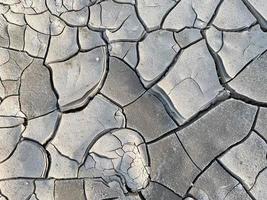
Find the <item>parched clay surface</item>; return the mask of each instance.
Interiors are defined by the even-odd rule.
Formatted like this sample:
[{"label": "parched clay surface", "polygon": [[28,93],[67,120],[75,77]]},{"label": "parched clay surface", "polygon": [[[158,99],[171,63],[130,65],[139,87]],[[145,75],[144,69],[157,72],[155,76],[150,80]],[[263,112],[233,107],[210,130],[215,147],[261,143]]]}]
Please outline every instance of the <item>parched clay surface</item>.
[{"label": "parched clay surface", "polygon": [[263,0],[0,0],[0,200],[207,200],[267,200],[267,3]]}]

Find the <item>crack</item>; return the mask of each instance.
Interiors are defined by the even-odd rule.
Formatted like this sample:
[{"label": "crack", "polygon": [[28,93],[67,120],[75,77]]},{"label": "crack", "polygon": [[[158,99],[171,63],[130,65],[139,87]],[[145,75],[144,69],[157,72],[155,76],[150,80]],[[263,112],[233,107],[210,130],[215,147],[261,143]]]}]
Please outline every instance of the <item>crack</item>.
[{"label": "crack", "polygon": [[146,199],[141,192],[138,192],[139,198],[142,200],[146,200]]},{"label": "crack", "polygon": [[160,25],[160,29],[163,29],[163,25],[165,21],[168,16],[175,8],[180,2],[182,0],[177,0],[177,1],[164,15],[161,21]]},{"label": "crack", "polygon": [[202,171],[200,167],[198,167],[198,166],[194,161],[190,155],[187,151],[185,147],[181,141],[178,135],[179,134],[175,134],[180,144],[188,157],[194,165],[199,171]]},{"label": "crack", "polygon": [[79,164],[79,162],[77,160],[73,159],[66,155],[60,152],[56,146],[51,142],[50,143],[55,149],[58,153],[59,155],[69,160],[75,162],[78,166]]},{"label": "crack", "polygon": [[241,183],[237,183],[232,189],[228,191],[223,200],[225,200],[230,193]]},{"label": "crack", "polygon": [[[121,109],[121,112],[124,118],[125,124],[124,123],[123,127],[127,127],[127,120],[126,115],[123,108],[125,108],[118,103],[102,93],[101,94],[101,90],[100,92],[97,93],[101,95],[113,104],[115,105],[120,109]],[[120,111],[120,110],[117,110],[117,112]],[[115,116],[114,117],[116,120]],[[105,127],[104,128],[105,130]]]},{"label": "crack", "polygon": [[267,32],[267,23],[265,18],[254,8],[248,0],[242,0],[242,1],[248,9],[256,19],[258,22],[262,30],[262,31]]},{"label": "crack", "polygon": [[233,173],[224,165],[223,164],[223,163],[218,160],[217,159],[217,163],[227,172],[242,185],[247,194],[249,195],[252,200],[256,200],[256,199],[247,188],[245,184],[243,184],[241,178],[240,178]]},{"label": "crack", "polygon": [[[23,131],[22,131],[20,135],[19,140],[16,144],[14,148],[11,152],[8,157],[7,156],[4,160],[3,159],[0,163],[1,164],[8,160],[12,157],[14,153],[17,149],[17,148],[23,137],[22,136],[25,130],[26,130],[26,126]],[[1,178],[0,180],[2,180]]]},{"label": "crack", "polygon": [[222,4],[224,1],[225,0],[220,0],[220,1],[215,9],[215,10],[209,22],[208,22],[206,27],[208,27],[212,24],[216,17]]},{"label": "crack", "polygon": [[[239,72],[232,78],[224,83],[225,84],[227,84],[233,80],[240,74],[252,63],[267,52],[267,49],[261,53],[257,55],[249,61],[243,66],[241,70],[239,70]],[[246,50],[245,48],[244,51]],[[243,54],[244,56],[244,53]]]},{"label": "crack", "polygon": [[256,184],[259,177],[266,169],[267,171],[267,166],[265,167],[259,171],[259,172],[255,178],[253,185],[252,184],[251,188],[248,189],[250,192]]},{"label": "crack", "polygon": [[[201,175],[216,161],[219,163],[221,163],[219,159],[218,158],[220,157],[229,151],[230,151],[230,149],[241,144],[252,134],[252,130],[253,130],[256,124],[257,119],[259,112],[259,107],[255,114],[253,122],[251,128],[248,133],[244,138],[237,142],[231,145],[225,150],[218,155],[206,165],[203,169],[195,178],[192,182],[192,186],[190,186],[186,193],[187,194],[188,194],[190,190]],[[236,177],[231,174],[234,179]],[[255,200],[254,198],[253,200]]]},{"label": "crack", "polygon": [[205,109],[200,111],[194,116],[190,119],[178,127],[171,130],[163,134],[157,138],[148,142],[147,143],[147,144],[151,144],[156,142],[166,137],[182,130],[194,123],[195,121],[199,120],[207,114],[213,109],[229,98],[230,97],[226,96],[222,98],[219,98],[212,103],[206,108]]},{"label": "crack", "polygon": [[2,193],[1,188],[0,191],[0,198],[1,196],[7,199],[8,200],[10,199],[5,195]]},{"label": "crack", "polygon": [[[232,88],[229,85],[225,78],[228,77],[228,76],[225,70],[222,59],[220,57],[209,45],[206,38],[205,30],[204,29],[201,33],[205,39],[208,49],[215,63],[217,75],[219,79],[220,84],[229,92],[230,96],[230,98],[236,99],[251,105],[263,107],[267,107],[267,102],[260,102],[250,98],[244,95],[238,93]],[[251,62],[254,60],[252,59],[242,70],[244,70],[246,66]],[[255,60],[256,58],[261,55],[259,55],[254,58]],[[265,53],[267,50],[264,51],[264,52]]]},{"label": "crack", "polygon": [[238,93],[228,85],[227,84],[223,85],[225,86],[225,89],[226,87],[229,92],[230,90],[230,97],[234,99],[239,100],[245,103],[256,106],[263,107],[267,107],[267,102],[260,102],[250,98],[244,95]]},{"label": "crack", "polygon": [[136,0],[135,3],[135,5],[133,5],[136,15],[137,18],[139,22],[140,22],[144,29],[147,34],[149,32],[149,28],[147,27],[145,23],[141,17],[141,16],[138,9],[138,0]]},{"label": "crack", "polygon": [[47,155],[45,158],[46,162],[45,160],[46,164],[45,162],[44,172],[43,170],[41,177],[46,177],[46,173],[47,174],[51,164],[51,160],[49,160],[49,156],[48,156],[49,153],[42,144],[37,141],[30,138],[22,137],[21,138],[21,139],[19,143],[21,143],[23,141],[29,141],[36,145],[38,147],[40,147],[40,151],[44,152],[42,153]]},{"label": "crack", "polygon": [[86,200],[88,200],[86,193],[85,182],[85,181],[86,180],[82,179],[83,180],[82,184],[83,190],[83,195],[85,199]]},{"label": "crack", "polygon": [[261,134],[256,130],[255,131],[255,127],[253,130],[261,139],[265,141],[266,145],[267,143],[267,139]]},{"label": "crack", "polygon": [[[159,82],[166,76],[167,76],[167,75],[175,65],[179,58],[183,52],[183,49],[180,49],[176,54],[169,65],[168,65],[160,75],[154,78],[151,82],[152,83],[147,82],[146,90],[149,90],[150,89]],[[141,79],[142,79],[140,74],[139,74],[137,70],[138,77]],[[146,81],[145,79],[144,81]]]},{"label": "crack", "polygon": [[225,32],[231,32],[229,33],[239,32],[248,31],[255,26],[259,24],[256,22],[254,22],[248,26],[242,27],[235,29],[224,29],[217,26],[213,24],[212,26],[214,26],[217,30]]},{"label": "crack", "polygon": [[47,47],[43,61],[43,66],[44,66],[48,69],[50,76],[49,75],[51,86],[51,87],[57,99],[57,102],[56,107],[60,110],[59,104],[58,103],[59,95],[56,89],[55,88],[53,80],[53,72],[50,66],[48,65],[46,65],[45,61],[47,58],[48,53],[52,37],[51,34],[48,39]]}]

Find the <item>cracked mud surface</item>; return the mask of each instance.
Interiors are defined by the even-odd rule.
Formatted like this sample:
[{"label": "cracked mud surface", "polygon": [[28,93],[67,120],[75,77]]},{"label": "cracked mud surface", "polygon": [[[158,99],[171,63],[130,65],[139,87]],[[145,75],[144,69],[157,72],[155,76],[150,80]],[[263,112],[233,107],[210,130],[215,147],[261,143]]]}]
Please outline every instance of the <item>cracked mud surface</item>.
[{"label": "cracked mud surface", "polygon": [[267,200],[267,6],[265,0],[0,0],[0,200],[217,200]]}]

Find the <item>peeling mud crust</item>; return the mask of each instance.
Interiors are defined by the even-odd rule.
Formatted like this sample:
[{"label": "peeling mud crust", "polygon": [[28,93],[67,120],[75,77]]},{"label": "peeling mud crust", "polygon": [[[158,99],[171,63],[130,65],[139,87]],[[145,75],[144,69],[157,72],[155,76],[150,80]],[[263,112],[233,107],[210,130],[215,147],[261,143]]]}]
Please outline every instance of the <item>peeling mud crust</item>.
[{"label": "peeling mud crust", "polygon": [[267,7],[265,0],[0,0],[0,200],[217,200],[266,200],[267,196]]}]

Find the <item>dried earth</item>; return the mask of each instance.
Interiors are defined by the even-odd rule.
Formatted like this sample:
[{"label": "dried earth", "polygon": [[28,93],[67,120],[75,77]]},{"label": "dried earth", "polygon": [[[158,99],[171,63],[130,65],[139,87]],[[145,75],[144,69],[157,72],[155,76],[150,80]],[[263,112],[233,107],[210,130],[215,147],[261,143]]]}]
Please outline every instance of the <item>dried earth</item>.
[{"label": "dried earth", "polygon": [[0,0],[0,200],[210,200],[267,200],[267,0]]}]

